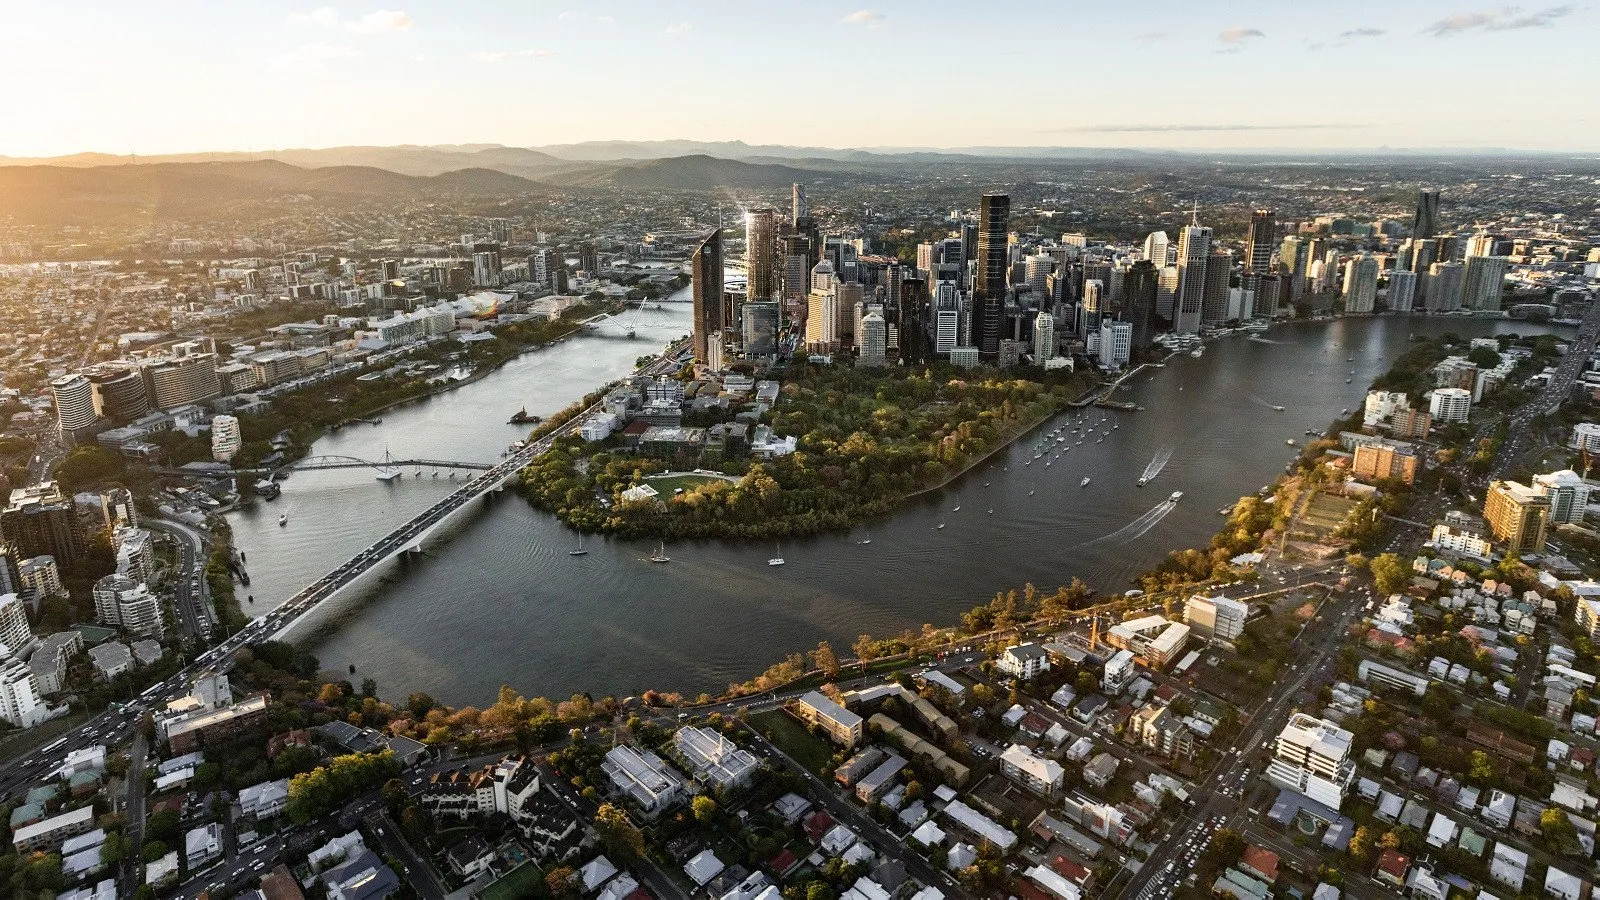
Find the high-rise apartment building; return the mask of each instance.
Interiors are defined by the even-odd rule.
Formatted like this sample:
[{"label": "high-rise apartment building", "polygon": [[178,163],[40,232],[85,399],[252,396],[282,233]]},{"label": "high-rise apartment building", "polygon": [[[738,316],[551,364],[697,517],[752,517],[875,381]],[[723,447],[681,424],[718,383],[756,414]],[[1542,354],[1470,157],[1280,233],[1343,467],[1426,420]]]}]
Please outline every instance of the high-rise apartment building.
[{"label": "high-rise apartment building", "polygon": [[13,657],[20,658],[25,657],[40,643],[30,627],[26,609],[18,594],[11,592],[0,594],[0,659]]},{"label": "high-rise apartment building", "polygon": [[1469,389],[1449,387],[1434,389],[1430,394],[1430,405],[1429,412],[1432,419],[1437,422],[1450,422],[1465,423],[1469,421],[1473,392]]},{"label": "high-rise apartment building", "polygon": [[1472,310],[1495,311],[1500,310],[1505,277],[1509,268],[1510,259],[1502,256],[1479,256],[1468,254],[1463,275],[1462,306]]},{"label": "high-rise apartment building", "polygon": [[778,288],[775,275],[775,260],[777,233],[777,212],[768,206],[751,210],[746,215],[746,246],[747,298],[751,300],[769,300],[778,294]]},{"label": "high-rise apartment building", "polygon": [[887,326],[880,307],[871,304],[861,319],[859,333],[860,351],[857,365],[872,367],[879,367],[887,365]]},{"label": "high-rise apartment building", "polygon": [[1406,313],[1413,311],[1417,278],[1416,273],[1402,269],[1397,269],[1390,273],[1387,294],[1387,300],[1390,311]]},{"label": "high-rise apartment building", "polygon": [[1143,246],[1143,253],[1145,260],[1150,261],[1154,268],[1159,269],[1163,268],[1169,264],[1169,239],[1165,231],[1156,231],[1148,235]]},{"label": "high-rise apartment building", "polygon": [[73,570],[85,546],[85,538],[71,498],[63,495],[55,483],[49,481],[13,490],[7,507],[0,515],[0,532],[22,560],[39,556],[51,556],[62,570]]},{"label": "high-rise apartment building", "polygon": [[692,344],[697,361],[714,370],[722,369],[723,326],[725,319],[724,267],[721,239],[721,229],[709,233],[696,248],[691,259],[691,272],[693,312]]},{"label": "high-rise apartment building", "polygon": [[160,599],[151,593],[145,584],[125,574],[111,574],[100,579],[92,588],[97,620],[105,625],[122,628],[132,633],[149,636],[159,636],[164,628]]},{"label": "high-rise apartment building", "polygon": [[1264,274],[1270,271],[1271,261],[1276,235],[1275,211],[1268,209],[1257,209],[1252,212],[1246,238],[1246,253],[1244,261],[1244,268],[1247,273]]},{"label": "high-rise apartment building", "polygon": [[1427,238],[1436,236],[1438,229],[1440,198],[1440,191],[1419,191],[1417,198],[1417,204],[1412,227],[1412,237],[1417,238]]},{"label": "high-rise apartment building", "polygon": [[1548,520],[1551,524],[1582,524],[1591,491],[1587,482],[1573,470],[1567,469],[1551,473],[1536,475],[1532,478],[1534,491],[1548,498],[1549,509]]},{"label": "high-rise apartment building", "polygon": [[1180,232],[1178,248],[1178,283],[1175,301],[1177,306],[1174,330],[1185,334],[1197,333],[1200,327],[1207,278],[1206,273],[1212,233],[1210,228],[1202,226],[1195,220]]},{"label": "high-rise apartment building", "polygon": [[811,290],[809,294],[805,336],[807,352],[817,354],[829,354],[839,350],[839,299],[838,285],[832,265],[825,258],[813,268],[811,276]]},{"label": "high-rise apartment building", "polygon": [[1349,260],[1345,268],[1343,290],[1346,313],[1359,314],[1373,313],[1375,307],[1379,262],[1369,254],[1363,253],[1360,257]]},{"label": "high-rise apartment building", "polygon": [[1449,312],[1461,308],[1464,278],[1464,266],[1456,263],[1436,263],[1429,265],[1429,272],[1425,287],[1426,304],[1428,312]]},{"label": "high-rise apartment building", "polygon": [[1055,325],[1053,316],[1047,311],[1042,311],[1035,317],[1034,326],[1034,345],[1033,350],[1036,363],[1042,366],[1056,356]]},{"label": "high-rise apartment building", "polygon": [[1354,776],[1355,766],[1352,754],[1353,735],[1330,720],[1317,718],[1304,713],[1296,713],[1278,736],[1266,774],[1271,783],[1303,795],[1334,810],[1338,810]]},{"label": "high-rise apartment building", "polygon": [[1543,553],[1545,545],[1551,498],[1532,487],[1511,481],[1494,481],[1485,496],[1484,517],[1495,537],[1507,544],[1507,557],[1514,558],[1530,553]]},{"label": "high-rise apartment building", "polygon": [[89,378],[81,374],[72,374],[55,379],[51,384],[52,394],[56,411],[58,432],[63,442],[70,444],[91,436],[98,420],[94,403],[93,387]]},{"label": "high-rise apartment building", "polygon": [[238,418],[230,415],[218,415],[213,417],[211,428],[211,447],[214,461],[224,463],[230,462],[242,447],[242,434]]},{"label": "high-rise apartment building", "polygon": [[976,267],[973,284],[973,341],[984,359],[997,359],[1007,282],[1009,195],[1000,193],[990,193],[983,196],[980,203],[976,245]]}]

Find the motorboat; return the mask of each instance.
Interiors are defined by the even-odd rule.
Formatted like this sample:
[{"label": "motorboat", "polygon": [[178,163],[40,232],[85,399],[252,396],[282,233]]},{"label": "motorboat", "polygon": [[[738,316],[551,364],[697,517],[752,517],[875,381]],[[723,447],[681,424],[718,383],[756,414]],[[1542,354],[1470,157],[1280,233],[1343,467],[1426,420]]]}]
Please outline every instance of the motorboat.
[{"label": "motorboat", "polygon": [[1144,477],[1140,477],[1137,481],[1137,486],[1145,486],[1148,482],[1148,478]]},{"label": "motorboat", "polygon": [[1080,488],[1088,486],[1092,479],[1088,476],[1085,476],[1080,483]]},{"label": "motorboat", "polygon": [[286,527],[288,520],[287,514],[282,514],[284,515],[280,515],[278,522],[279,527]]},{"label": "motorboat", "polygon": [[1169,501],[1175,503],[1182,499],[1183,493],[1182,491],[1174,491],[1169,497]]}]

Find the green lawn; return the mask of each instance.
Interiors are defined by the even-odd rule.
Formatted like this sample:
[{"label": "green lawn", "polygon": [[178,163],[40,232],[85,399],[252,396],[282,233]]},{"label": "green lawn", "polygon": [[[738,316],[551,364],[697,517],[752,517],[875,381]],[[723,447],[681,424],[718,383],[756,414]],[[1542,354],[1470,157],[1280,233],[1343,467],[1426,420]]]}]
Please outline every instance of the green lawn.
[{"label": "green lawn", "polygon": [[481,894],[482,900],[516,900],[523,897],[532,896],[536,893],[535,887],[543,883],[544,873],[535,862],[531,861],[522,864],[491,885]]},{"label": "green lawn", "polygon": [[681,488],[686,491],[705,483],[720,480],[714,477],[691,474],[682,474],[667,476],[649,477],[645,479],[646,483],[664,495],[670,495],[677,489]]},{"label": "green lawn", "polygon": [[772,710],[754,714],[750,718],[750,724],[768,736],[772,742],[793,759],[820,776],[830,763],[834,751],[832,745],[825,740],[810,733],[803,724],[782,710]]}]

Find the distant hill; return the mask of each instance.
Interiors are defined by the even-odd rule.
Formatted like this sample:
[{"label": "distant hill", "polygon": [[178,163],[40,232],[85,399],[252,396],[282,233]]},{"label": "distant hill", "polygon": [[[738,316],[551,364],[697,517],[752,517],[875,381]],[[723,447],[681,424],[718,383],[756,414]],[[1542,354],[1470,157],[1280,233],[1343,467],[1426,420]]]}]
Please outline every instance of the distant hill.
[{"label": "distant hill", "polygon": [[269,160],[306,168],[341,166],[373,167],[409,175],[431,176],[468,168],[493,168],[518,174],[572,165],[568,161],[534,150],[493,145],[477,147],[429,147],[412,145],[390,147],[352,146],[317,149],[293,149],[265,152],[228,152],[175,154],[151,156],[121,156],[99,153],[84,153],[52,158],[24,158],[0,157],[0,167],[22,165],[48,165],[74,168],[172,163],[239,162]]},{"label": "distant hill", "polygon": [[817,176],[819,171],[777,164],[756,164],[698,154],[687,156],[631,162],[627,165],[546,176],[543,180],[549,183],[580,187],[608,187],[653,190],[711,190],[721,188],[739,188],[752,189],[782,187]]},{"label": "distant hill", "polygon": [[525,178],[481,168],[464,169],[426,177],[402,174],[368,166],[340,166],[305,168],[268,160],[232,162],[168,163],[79,167],[19,165],[0,167],[0,196],[7,200],[0,212],[19,222],[50,225],[102,222],[112,223],[216,217],[247,206],[306,197],[316,199],[488,197],[547,192],[547,188]]}]

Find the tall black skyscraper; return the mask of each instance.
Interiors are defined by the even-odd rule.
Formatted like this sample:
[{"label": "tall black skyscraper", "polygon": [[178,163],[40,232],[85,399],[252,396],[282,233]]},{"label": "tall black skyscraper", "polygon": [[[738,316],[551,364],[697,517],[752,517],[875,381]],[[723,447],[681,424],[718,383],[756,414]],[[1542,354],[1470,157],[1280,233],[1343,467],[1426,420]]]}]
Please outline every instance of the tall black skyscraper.
[{"label": "tall black skyscraper", "polygon": [[1440,198],[1440,191],[1419,191],[1417,199],[1417,206],[1411,234],[1415,238],[1423,238],[1432,237],[1437,234]]},{"label": "tall black skyscraper", "polygon": [[1134,263],[1124,275],[1122,301],[1125,318],[1132,324],[1132,348],[1138,350],[1150,345],[1154,335],[1153,320],[1158,289],[1158,270],[1151,261],[1141,260]]},{"label": "tall black skyscraper", "polygon": [[1246,273],[1262,274],[1268,272],[1275,241],[1275,211],[1267,209],[1253,210],[1247,235],[1244,265]]},{"label": "tall black skyscraper", "polygon": [[724,268],[720,229],[713,231],[702,241],[693,254],[691,266],[693,304],[693,347],[696,358],[701,364],[717,368],[721,367],[722,332],[725,317]]},{"label": "tall black skyscraper", "polygon": [[1007,275],[1009,195],[992,192],[983,196],[980,206],[976,240],[976,268],[973,286],[973,336],[981,356],[990,359],[998,356]]},{"label": "tall black skyscraper", "polygon": [[906,365],[920,365],[927,361],[929,354],[927,330],[929,294],[926,281],[920,277],[913,276],[902,279],[899,286],[899,340],[900,358]]}]

